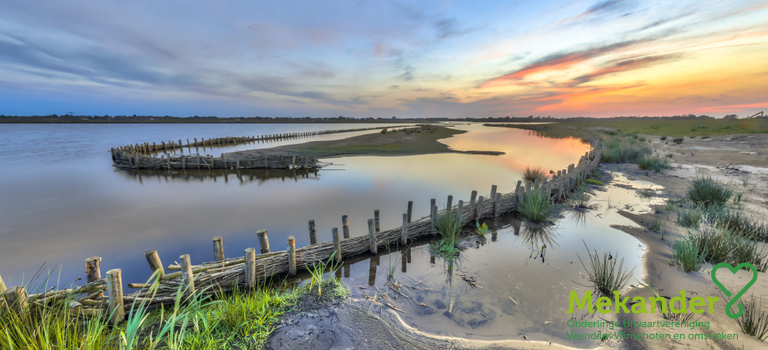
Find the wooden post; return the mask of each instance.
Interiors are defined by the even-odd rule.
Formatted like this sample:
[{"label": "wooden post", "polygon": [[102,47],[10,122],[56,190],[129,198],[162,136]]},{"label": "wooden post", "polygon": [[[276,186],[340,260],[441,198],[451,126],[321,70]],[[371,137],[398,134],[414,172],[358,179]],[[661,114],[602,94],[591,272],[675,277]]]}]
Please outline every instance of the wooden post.
[{"label": "wooden post", "polygon": [[244,265],[245,273],[245,278],[248,288],[255,288],[257,284],[256,283],[256,271],[255,252],[255,248],[246,248],[245,251],[245,267]]},{"label": "wooden post", "polygon": [[152,249],[145,252],[145,256],[153,274],[159,270],[160,272],[159,278],[160,277],[164,276],[164,269],[160,259],[156,250]]},{"label": "wooden post", "polygon": [[315,220],[309,220],[308,224],[309,226],[309,232],[310,242],[312,245],[317,244],[317,238],[316,233]]},{"label": "wooden post", "polygon": [[268,242],[267,230],[265,229],[261,229],[263,230],[258,230],[257,233],[259,240],[262,255],[270,252],[269,241]]},{"label": "wooden post", "polygon": [[185,297],[188,298],[192,297],[195,293],[195,286],[191,260],[189,254],[185,254],[180,256],[180,263],[182,275],[184,294]]},{"label": "wooden post", "polygon": [[436,206],[436,199],[432,198],[430,201],[430,216],[432,223],[432,228],[434,228],[435,216],[435,211],[433,210]]},{"label": "wooden post", "polygon": [[451,210],[452,206],[453,197],[452,195],[448,195],[447,199],[447,203],[446,210]]},{"label": "wooden post", "polygon": [[12,307],[17,313],[22,314],[26,312],[28,308],[27,292],[23,286],[18,286],[8,289],[4,290],[2,294],[3,297],[8,306]]},{"label": "wooden post", "polygon": [[343,237],[344,239],[348,239],[350,237],[349,228],[349,222],[347,214],[342,216]]},{"label": "wooden post", "polygon": [[121,269],[112,269],[107,272],[107,290],[109,298],[109,307],[108,311],[110,315],[110,321],[113,325],[123,321],[125,316],[123,296],[121,272]]},{"label": "wooden post", "polygon": [[407,231],[407,213],[404,213],[403,216],[401,231],[401,242],[404,246],[406,244],[408,236]]},{"label": "wooden post", "polygon": [[515,192],[519,192],[522,184],[522,182],[520,179],[517,183],[515,190]]},{"label": "wooden post", "polygon": [[374,217],[375,231],[376,233],[380,232],[380,213],[379,209],[376,209],[374,212]]},{"label": "wooden post", "polygon": [[374,227],[374,220],[369,218],[368,222],[369,234],[369,250],[372,254],[376,254],[377,252],[377,242]]},{"label": "wooden post", "polygon": [[490,197],[488,198],[494,199],[496,196],[497,189],[497,185],[492,185],[491,191],[490,193]]},{"label": "wooden post", "polygon": [[215,261],[219,262],[224,261],[225,257],[224,252],[222,239],[221,235],[213,238],[213,249],[214,261]]},{"label": "wooden post", "polygon": [[296,274],[296,257],[295,236],[289,236],[288,239],[287,250],[288,256],[289,274],[292,276]]},{"label": "wooden post", "polygon": [[342,258],[342,254],[339,236],[338,233],[338,228],[333,227],[332,232],[332,236],[336,262],[340,262]]},{"label": "wooden post", "polygon": [[432,206],[431,211],[431,226],[432,230],[435,230],[436,228],[437,214],[437,206]]},{"label": "wooden post", "polygon": [[483,209],[483,204],[484,198],[485,197],[481,196],[478,198],[477,205],[475,212],[475,220],[479,220],[481,217]]},{"label": "wooden post", "polygon": [[85,260],[85,265],[87,278],[87,282],[92,282],[101,279],[100,266],[101,257],[91,257],[86,259]]},{"label": "wooden post", "polygon": [[463,208],[464,204],[463,200],[459,200],[458,205],[457,212],[457,216],[459,220],[460,224],[464,225],[463,224]]},{"label": "wooden post", "polygon": [[413,201],[408,201],[407,210],[407,222],[410,223],[412,218]]},{"label": "wooden post", "polygon": [[292,155],[292,169],[295,169],[296,167],[296,155]]},{"label": "wooden post", "polygon": [[495,217],[499,217],[501,213],[501,193],[496,193],[494,205],[494,215]]},{"label": "wooden post", "polygon": [[474,205],[476,200],[477,195],[477,191],[475,190],[474,190],[471,192],[470,205]]},{"label": "wooden post", "polygon": [[7,288],[1,276],[0,277],[0,294],[6,291],[7,289]]}]

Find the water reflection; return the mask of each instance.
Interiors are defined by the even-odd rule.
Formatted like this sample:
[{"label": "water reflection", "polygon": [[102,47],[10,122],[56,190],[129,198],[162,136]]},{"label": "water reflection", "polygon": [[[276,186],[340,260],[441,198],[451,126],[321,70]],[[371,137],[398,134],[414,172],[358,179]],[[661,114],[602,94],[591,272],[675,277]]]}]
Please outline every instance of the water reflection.
[{"label": "water reflection", "polygon": [[116,170],[115,172],[143,184],[143,181],[155,179],[159,181],[162,177],[166,182],[170,181],[191,182],[202,182],[209,181],[216,182],[220,180],[228,182],[230,178],[239,180],[240,184],[255,183],[262,184],[271,180],[280,180],[284,182],[287,180],[297,181],[301,179],[308,179],[319,180],[319,169],[303,168],[297,169],[240,169],[184,170],[180,169],[168,170],[146,170],[142,169]]}]

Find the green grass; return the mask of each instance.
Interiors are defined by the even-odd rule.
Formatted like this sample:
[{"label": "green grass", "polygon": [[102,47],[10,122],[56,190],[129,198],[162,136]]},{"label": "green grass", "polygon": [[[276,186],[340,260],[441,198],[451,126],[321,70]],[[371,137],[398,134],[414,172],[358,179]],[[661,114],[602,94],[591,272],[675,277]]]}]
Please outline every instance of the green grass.
[{"label": "green grass", "polygon": [[704,217],[704,209],[700,206],[696,206],[694,207],[681,209],[678,213],[676,223],[682,227],[691,228],[695,228],[699,226],[702,221]]},{"label": "green grass", "polygon": [[520,204],[520,211],[524,217],[530,221],[540,223],[546,221],[550,215],[552,209],[549,197],[538,188],[532,190],[524,193],[522,202]]},{"label": "green grass", "polygon": [[604,141],[602,145],[601,161],[609,163],[634,163],[651,153],[651,150],[646,145],[639,142],[636,138],[628,137],[613,136]]},{"label": "green grass", "polygon": [[655,157],[648,157],[644,156],[637,160],[638,167],[642,170],[652,170],[655,172],[662,172],[667,169],[669,169],[669,166],[666,160]]},{"label": "green grass", "polygon": [[682,238],[695,246],[697,251],[702,255],[705,262],[713,264],[724,262],[729,263],[734,266],[744,262],[752,263],[760,271],[766,271],[768,268],[768,251],[760,245],[748,234],[741,232],[734,231],[726,227],[706,224],[696,229],[689,231],[686,237]]},{"label": "green grass", "polygon": [[603,184],[604,183],[598,180],[589,178],[589,179],[586,180],[586,183],[597,185],[598,185],[602,186]]},{"label": "green grass", "polygon": [[438,216],[435,223],[436,229],[441,237],[441,241],[430,243],[430,250],[435,254],[444,258],[452,261],[452,259],[460,253],[456,246],[456,242],[462,230],[462,226],[459,218],[456,212],[452,210],[448,210],[443,214]]},{"label": "green grass", "polygon": [[753,294],[748,302],[742,302],[744,309],[743,315],[735,320],[743,332],[755,337],[764,342],[768,337],[768,311],[764,311],[762,308],[762,297],[757,301]]},{"label": "green grass", "polygon": [[679,239],[674,241],[673,246],[673,253],[674,259],[677,265],[687,272],[697,271],[700,270],[702,265],[705,261],[705,252],[700,250],[700,248],[692,239]]},{"label": "green grass", "polygon": [[[265,286],[252,289],[236,289],[230,292],[216,294],[215,300],[205,296],[203,290],[183,304],[180,296],[167,308],[163,306],[150,312],[144,303],[135,303],[125,322],[115,327],[109,325],[104,318],[89,316],[72,317],[68,305],[72,299],[63,300],[47,307],[31,306],[28,312],[19,315],[7,305],[0,305],[0,322],[3,326],[0,336],[0,349],[76,350],[81,349],[251,349],[260,347],[277,325],[284,313],[290,310],[310,289],[306,286],[287,291]],[[322,283],[331,298],[344,297],[347,292],[341,283],[333,279]]]},{"label": "green grass", "polygon": [[634,269],[628,270],[624,270],[624,261],[623,257],[619,263],[618,258],[618,252],[616,253],[617,257],[609,258],[610,254],[606,252],[601,259],[598,255],[596,249],[593,254],[584,242],[589,256],[589,267],[582,261],[581,257],[577,255],[582,265],[585,269],[589,278],[596,290],[606,296],[613,297],[613,291],[617,291],[621,292],[626,286],[632,276]]},{"label": "green grass", "polygon": [[527,167],[523,173],[523,181],[530,181],[534,182],[537,180],[542,180],[546,175],[544,170],[540,168],[537,168]]},{"label": "green grass", "polygon": [[734,197],[734,191],[729,186],[711,178],[710,176],[701,176],[693,179],[691,184],[687,190],[685,197],[695,205],[700,205],[706,208],[714,206],[724,206]]}]

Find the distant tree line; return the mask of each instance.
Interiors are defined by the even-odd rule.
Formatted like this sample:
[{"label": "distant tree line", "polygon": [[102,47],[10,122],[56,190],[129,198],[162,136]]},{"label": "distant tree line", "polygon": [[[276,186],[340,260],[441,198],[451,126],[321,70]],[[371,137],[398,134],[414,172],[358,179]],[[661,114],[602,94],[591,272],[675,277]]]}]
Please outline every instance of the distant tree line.
[{"label": "distant tree line", "polygon": [[[482,117],[450,118],[441,117],[425,118],[370,117],[364,118],[346,117],[342,116],[332,117],[232,117],[202,116],[178,117],[174,116],[118,115],[113,116],[107,115],[100,116],[94,115],[76,115],[70,114],[62,115],[52,114],[48,115],[18,116],[14,115],[0,115],[0,123],[90,123],[222,123],[410,123],[416,123],[450,121],[495,122],[513,122],[550,121],[564,120],[573,121],[595,119],[590,117],[555,118],[549,116],[545,117],[529,115],[528,117]],[[714,119],[710,116],[689,114],[662,117],[654,116],[624,116],[601,119],[624,120],[654,118],[677,119]],[[737,119],[736,114],[726,115],[724,119]]]}]

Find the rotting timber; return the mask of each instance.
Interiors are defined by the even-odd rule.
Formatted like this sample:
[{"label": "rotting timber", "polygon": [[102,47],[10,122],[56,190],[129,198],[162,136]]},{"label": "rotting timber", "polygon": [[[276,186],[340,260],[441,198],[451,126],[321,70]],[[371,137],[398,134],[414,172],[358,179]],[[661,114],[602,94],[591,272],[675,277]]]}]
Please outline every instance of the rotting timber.
[{"label": "rotting timber", "polygon": [[[145,302],[150,306],[174,301],[178,292],[188,295],[195,293],[211,294],[229,290],[236,286],[255,287],[259,282],[274,276],[295,274],[297,270],[308,269],[317,261],[326,261],[333,255],[338,261],[363,254],[374,253],[380,248],[396,242],[403,244],[426,236],[435,235],[435,219],[449,210],[457,212],[463,226],[474,221],[519,211],[519,204],[529,191],[541,191],[549,195],[552,202],[560,202],[574,191],[580,181],[591,176],[600,163],[600,150],[593,150],[583,155],[577,164],[573,164],[538,183],[518,181],[515,191],[506,194],[496,193],[496,186],[492,187],[490,196],[477,196],[477,191],[473,191],[469,203],[460,200],[453,206],[450,195],[448,208],[438,211],[433,199],[430,210],[431,215],[411,222],[412,202],[408,203],[402,226],[380,232],[374,229],[374,219],[368,219],[368,235],[349,237],[347,216],[343,216],[343,236],[339,237],[338,227],[331,230],[333,240],[316,243],[296,249],[294,236],[288,238],[287,250],[271,251],[267,231],[258,229],[257,233],[261,254],[256,254],[256,248],[247,248],[242,256],[225,258],[222,236],[213,239],[215,261],[192,266],[188,253],[179,257],[180,264],[163,267],[156,250],[149,250],[145,254],[151,273],[159,272],[157,293],[152,297],[149,283],[129,283],[127,287],[139,290],[124,296],[120,268],[107,271],[107,278],[103,279],[99,268],[101,257],[86,258],[87,284],[78,288],[27,295],[23,287],[6,288],[0,283],[0,290],[7,301],[20,310],[31,306],[46,307],[52,299],[61,299],[67,296],[75,296],[70,304],[72,315],[109,315],[114,323],[122,320],[135,302]],[[310,221],[310,236],[328,237],[328,232],[318,233]],[[106,289],[107,297],[101,294]]]},{"label": "rotting timber", "polygon": [[[242,144],[276,141],[338,133],[383,129],[387,127],[374,127],[370,128],[345,129],[310,132],[275,134],[256,136],[212,138],[191,141],[186,138],[186,144],[181,140],[156,143],[157,142],[128,145],[110,149],[114,166],[120,169],[148,169],[161,170],[184,169],[305,169],[320,167],[316,157],[297,155],[285,156],[277,154],[257,157],[249,154],[241,154],[237,152],[230,156],[223,154],[219,157],[215,157],[209,154],[203,155],[199,154],[199,148],[227,147]],[[185,148],[189,151],[189,155],[180,154],[175,156],[166,152],[178,150],[183,153]],[[197,153],[191,155],[193,147]]]}]

